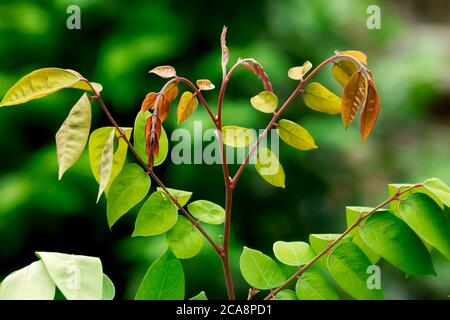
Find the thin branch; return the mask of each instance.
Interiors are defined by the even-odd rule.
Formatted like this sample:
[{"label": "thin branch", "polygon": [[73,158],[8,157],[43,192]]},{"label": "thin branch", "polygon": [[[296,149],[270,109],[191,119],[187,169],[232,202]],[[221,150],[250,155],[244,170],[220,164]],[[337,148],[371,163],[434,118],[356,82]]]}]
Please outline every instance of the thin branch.
[{"label": "thin branch", "polygon": [[416,184],[402,191],[398,190],[394,194],[371,210],[371,211],[364,215],[360,215],[360,217],[351,225],[334,241],[329,243],[327,247],[318,254],[310,261],[299,269],[281,285],[272,291],[263,300],[269,300],[276,296],[276,294],[284,288],[290,283],[300,277],[306,270],[323,256],[328,253],[329,253],[331,249],[343,239],[355,228],[359,226],[361,222],[386,205],[395,200],[398,200],[399,196],[408,192],[415,188],[422,186],[422,184]]}]

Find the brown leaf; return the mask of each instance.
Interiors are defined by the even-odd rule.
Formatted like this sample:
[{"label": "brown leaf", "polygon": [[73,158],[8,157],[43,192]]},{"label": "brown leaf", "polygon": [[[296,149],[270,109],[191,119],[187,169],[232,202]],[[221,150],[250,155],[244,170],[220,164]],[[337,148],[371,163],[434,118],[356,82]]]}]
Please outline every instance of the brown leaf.
[{"label": "brown leaf", "polygon": [[364,101],[367,91],[367,81],[360,71],[354,73],[344,88],[342,99],[342,103],[341,116],[345,129],[347,129],[348,125],[353,121],[361,105]]},{"label": "brown leaf", "polygon": [[265,72],[261,64],[255,60],[253,59],[244,59],[247,61],[241,62],[241,64],[253,73],[254,73],[262,80],[265,90],[268,91],[273,92],[273,88],[272,85],[269,80],[268,76]]},{"label": "brown leaf", "polygon": [[155,101],[156,103],[157,93],[153,92],[151,92],[147,94],[141,105],[141,112],[145,112],[150,108],[154,109],[153,108]]},{"label": "brown leaf", "polygon": [[[168,115],[170,106],[168,98],[167,100],[164,95],[161,95],[161,96],[158,103],[158,109],[156,113],[161,121],[162,122],[164,122]],[[150,106],[151,110],[155,110],[156,102],[158,100],[157,98],[151,107]]]},{"label": "brown leaf", "polygon": [[169,66],[159,66],[149,71],[149,73],[153,73],[163,78],[169,78],[176,77],[176,71],[173,67]]},{"label": "brown leaf", "polygon": [[228,27],[224,26],[222,31],[220,40],[221,42],[222,55],[222,59],[221,63],[222,63],[223,74],[225,75],[226,71],[226,65],[228,64],[229,58],[229,50],[226,45],[226,38],[227,28]]},{"label": "brown leaf", "polygon": [[380,99],[378,93],[374,84],[371,80],[369,83],[368,90],[366,99],[365,104],[361,112],[360,119],[361,117],[360,128],[362,140],[363,144],[367,138],[370,134],[376,122],[379,113],[380,107]]},{"label": "brown leaf", "polygon": [[212,90],[216,87],[215,86],[210,80],[206,79],[200,79],[196,81],[196,83],[197,87],[201,90]]},{"label": "brown leaf", "polygon": [[[153,167],[154,159],[154,154],[159,154],[159,140],[161,132],[161,120],[156,116],[152,115],[147,119],[145,127],[146,152],[148,157],[148,162],[151,168]],[[154,127],[153,128],[153,123],[154,119],[156,119]]]},{"label": "brown leaf", "polygon": [[186,91],[181,96],[177,111],[178,124],[185,120],[194,112],[197,107],[198,103],[198,101],[195,95],[188,91]]},{"label": "brown leaf", "polygon": [[169,101],[169,103],[176,99],[177,96],[179,91],[178,87],[176,83],[172,82],[164,89],[163,94],[165,98]]}]

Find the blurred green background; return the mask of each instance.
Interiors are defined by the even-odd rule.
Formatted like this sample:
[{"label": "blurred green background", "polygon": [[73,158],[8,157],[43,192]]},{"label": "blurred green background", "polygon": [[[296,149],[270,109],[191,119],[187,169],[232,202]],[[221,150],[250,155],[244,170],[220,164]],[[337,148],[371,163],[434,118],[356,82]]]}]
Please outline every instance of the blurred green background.
[{"label": "blurred green background", "polygon": [[[289,108],[286,117],[300,123],[313,134],[319,149],[309,152],[299,152],[286,145],[281,146],[281,161],[287,175],[286,190],[270,187],[250,166],[245,170],[235,194],[232,221],[232,266],[238,297],[245,298],[248,288],[239,273],[238,259],[243,245],[272,254],[272,243],[278,240],[307,240],[310,233],[339,233],[345,228],[345,205],[375,205],[387,197],[387,183],[414,182],[436,176],[450,184],[450,60],[449,1],[361,1],[357,0],[217,1],[146,1],[54,0],[26,1],[0,2],[0,96],[22,76],[37,68],[52,66],[75,69],[89,79],[104,84],[103,96],[121,126],[131,126],[146,92],[159,90],[163,83],[160,78],[148,74],[148,70],[160,64],[172,64],[180,74],[191,79],[208,78],[218,86],[221,78],[219,36],[223,25],[228,25],[228,45],[233,63],[238,57],[253,57],[262,63],[268,73],[279,99],[283,101],[295,87],[295,82],[287,78],[287,69],[309,59],[315,66],[338,50],[354,49],[366,52],[380,93],[382,111],[372,137],[361,146],[357,123],[345,133],[339,116],[331,116],[306,109],[300,98]],[[165,249],[164,237],[131,238],[136,209],[118,222],[111,232],[107,227],[105,199],[95,206],[98,185],[91,173],[86,149],[81,160],[58,182],[54,135],[80,94],[77,90],[67,90],[40,100],[0,110],[0,278],[34,260],[34,251],[54,251],[97,256],[102,259],[105,271],[116,285],[118,298],[131,299],[147,268]],[[450,263],[434,251],[434,261],[439,277],[413,277],[405,280],[403,273],[382,262],[382,282],[387,299],[446,298],[450,292]],[[193,191],[193,199],[208,199],[223,205],[223,183],[220,166],[185,165],[177,166],[167,162],[156,170],[169,187]],[[263,89],[257,78],[244,69],[238,72],[230,83],[225,102],[225,123],[258,128],[264,127],[270,117],[250,108],[249,98]],[[221,264],[206,242],[200,255],[183,263],[187,282],[187,298],[204,289],[210,298],[226,298]],[[81,30],[66,29],[67,7],[75,3],[81,7]],[[366,29],[368,4],[378,4],[381,8],[381,30]],[[326,69],[315,78],[338,94],[341,89]],[[109,125],[97,104],[93,109],[93,128]],[[168,133],[176,127],[175,111],[165,125]],[[207,114],[199,107],[192,120],[207,120]],[[218,89],[204,94],[214,107]],[[218,236],[220,227],[210,230]]]}]

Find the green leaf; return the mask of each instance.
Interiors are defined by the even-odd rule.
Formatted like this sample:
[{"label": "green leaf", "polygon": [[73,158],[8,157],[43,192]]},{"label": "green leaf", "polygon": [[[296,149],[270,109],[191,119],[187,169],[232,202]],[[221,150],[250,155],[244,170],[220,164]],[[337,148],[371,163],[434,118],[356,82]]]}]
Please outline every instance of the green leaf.
[{"label": "green leaf", "polygon": [[192,216],[201,221],[210,224],[222,224],[225,220],[225,210],[220,206],[212,202],[205,200],[198,200],[188,204],[187,207]]},{"label": "green leaf", "polygon": [[433,246],[449,259],[450,259],[450,231],[447,217],[445,215],[443,210],[429,197],[424,194],[416,193],[410,195],[399,204],[399,211],[402,218],[415,233],[422,238],[429,244]]},{"label": "green leaf", "polygon": [[166,236],[166,240],[175,256],[180,259],[188,259],[193,257],[197,255],[201,250],[203,246],[203,237],[196,227],[194,227],[190,221],[184,216],[179,216],[177,221],[174,227],[168,232]]},{"label": "green leaf", "polygon": [[357,299],[362,300],[376,300],[383,299],[383,290],[379,289],[369,289],[367,282],[369,275],[367,272],[368,268],[372,264],[360,249],[352,242],[347,241],[338,245],[327,258],[327,268],[334,279],[348,294]]},{"label": "green leaf", "polygon": [[36,261],[29,265],[8,275],[0,284],[0,300],[52,300],[55,295],[55,285],[53,281],[50,277],[42,261]]},{"label": "green leaf", "polygon": [[125,166],[124,168],[113,182],[110,189],[109,197],[107,203],[107,213],[108,223],[111,228],[115,223],[118,220],[145,197],[150,189],[151,181],[149,177],[139,165],[132,163]]},{"label": "green leaf", "polygon": [[279,161],[277,157],[270,149],[266,148],[260,147],[257,153],[256,158],[255,167],[257,171],[261,176],[265,180],[272,185],[278,187],[285,188],[285,174],[282,166]]},{"label": "green leaf", "polygon": [[317,82],[313,82],[306,86],[304,93],[303,98],[306,105],[310,108],[317,111],[332,114],[337,114],[341,112],[341,99],[333,93]]},{"label": "green leaf", "polygon": [[315,144],[315,142],[313,138],[307,130],[301,126],[296,123],[285,119],[283,119],[278,122],[278,132],[280,137],[283,141],[297,149],[305,151],[318,148]]},{"label": "green leaf", "polygon": [[258,289],[271,289],[280,286],[286,279],[279,266],[268,256],[259,251],[245,247],[244,248],[240,258],[240,268],[242,275],[248,284]]},{"label": "green leaf", "polygon": [[169,249],[162,256],[151,265],[144,277],[135,297],[136,300],[183,300],[185,295],[185,281],[183,269],[180,262]]},{"label": "green leaf", "polygon": [[[145,130],[145,125],[147,120],[152,114],[148,111],[144,112],[139,112],[136,118],[134,123],[133,140],[133,145],[135,149],[139,156],[143,159],[147,159],[146,147]],[[169,143],[167,135],[163,127],[161,125],[161,131],[159,141],[159,150],[158,154],[155,154],[154,162],[154,166],[157,166],[163,163],[167,157],[169,149]]]},{"label": "green leaf", "polygon": [[348,82],[353,74],[358,71],[358,67],[353,61],[347,60],[341,60],[334,64],[332,68],[332,74],[337,81],[344,87],[345,87]]},{"label": "green leaf", "polygon": [[373,250],[384,258],[393,265],[399,268],[408,274],[424,275],[429,274],[435,274],[430,255],[425,246],[417,236],[408,226],[404,221],[389,212],[377,212],[365,220],[360,229],[360,234],[364,242]]},{"label": "green leaf", "polygon": [[[77,72],[69,69],[49,68],[44,68],[33,71],[22,78],[10,88],[0,103],[0,107],[21,104],[36,99],[44,97],[59,90],[66,88],[75,88],[88,91],[92,91],[90,87],[87,83],[82,81],[84,78]],[[98,92],[102,90],[101,85],[93,83],[92,84]]]},{"label": "green leaf", "polygon": [[142,207],[137,217],[133,236],[151,236],[163,233],[171,229],[177,221],[178,216],[176,208],[173,205],[169,197],[162,192],[158,191],[152,193]]},{"label": "green leaf", "polygon": [[193,297],[188,300],[208,300],[204,291],[202,291]]},{"label": "green leaf", "polygon": [[276,258],[281,262],[287,265],[294,266],[298,266],[303,265],[307,263],[314,258],[315,255],[309,244],[305,242],[292,242],[276,241],[273,246],[273,250]]},{"label": "green leaf", "polygon": [[315,268],[309,268],[301,275],[296,284],[295,288],[296,294],[299,300],[339,300],[339,296],[335,289],[328,281],[321,271]]},{"label": "green leaf", "polygon": [[59,169],[59,174],[58,178],[60,181],[66,170],[67,170],[79,159],[86,145],[89,135],[91,120],[91,107],[89,99],[87,95],[84,93],[71,110],[69,114],[56,134],[56,144]]},{"label": "green leaf", "polygon": [[250,101],[253,107],[258,110],[265,113],[271,113],[275,111],[278,105],[278,99],[274,93],[269,91],[262,91],[257,95],[251,98]]},{"label": "green leaf", "polygon": [[[114,130],[117,138],[121,134],[112,127],[104,127],[94,130],[90,135],[88,148],[89,150],[89,156],[91,169],[95,178],[99,182],[100,178],[99,169],[100,161],[103,149],[109,137],[112,130]],[[120,173],[125,163],[127,151],[128,146],[123,139],[120,139],[117,147],[113,157],[113,164],[111,173],[110,178],[105,190],[106,196],[108,195],[109,189],[116,176]],[[131,135],[132,128],[122,128],[125,132],[126,137],[129,139]]]},{"label": "green leaf", "polygon": [[432,178],[423,182],[424,188],[425,188],[432,193],[444,204],[448,207],[450,207],[450,187],[447,185],[441,180],[437,178]]},{"label": "green leaf", "polygon": [[102,265],[100,259],[95,257],[48,252],[35,252],[44,264],[50,276],[58,288],[67,300],[102,300],[103,278]]},{"label": "green leaf", "polygon": [[289,78],[293,79],[294,80],[302,80],[304,75],[312,68],[312,65],[310,61],[306,61],[303,65],[304,66],[299,66],[293,67],[289,69],[288,74]]},{"label": "green leaf", "polygon": [[115,288],[113,283],[109,277],[105,274],[103,274],[103,279],[102,296],[102,300],[113,300],[115,295]]},{"label": "green leaf", "polygon": [[[339,234],[311,234],[309,237],[309,241],[312,249],[313,249],[316,254],[318,254],[325,249],[326,249],[329,244],[335,240],[341,235]],[[326,267],[327,263],[326,262],[326,257],[322,257],[318,260],[322,265]]]},{"label": "green leaf", "polygon": [[[169,192],[171,196],[175,198],[179,203],[182,206],[186,205],[187,203],[190,199],[192,195],[192,192],[174,189],[170,188],[166,188]],[[162,188],[158,187],[157,187],[157,191],[165,192],[164,191]],[[174,204],[177,209],[178,211],[178,207]]]},{"label": "green leaf", "polygon": [[100,177],[99,186],[99,190],[97,198],[97,203],[99,200],[101,195],[106,188],[110,179],[112,170],[113,163],[114,149],[114,143],[115,133],[112,129],[104,145],[100,159],[98,170]]},{"label": "green leaf", "polygon": [[243,127],[233,126],[225,126],[222,130],[223,140],[225,145],[232,147],[244,147],[248,145],[256,138],[253,130],[248,129]]},{"label": "green leaf", "polygon": [[[382,256],[379,255],[364,243],[359,233],[359,226],[357,226],[348,234],[352,236],[352,242],[356,244],[363,252],[371,262],[372,264],[376,264]],[[347,227],[353,225],[358,219],[361,215],[366,214],[372,211],[374,209],[369,207],[365,207],[347,206],[346,209],[346,215]],[[380,209],[376,211],[389,211],[384,209]]]},{"label": "green leaf", "polygon": [[284,289],[277,293],[273,299],[274,300],[298,300],[296,293],[292,290],[288,289]]}]

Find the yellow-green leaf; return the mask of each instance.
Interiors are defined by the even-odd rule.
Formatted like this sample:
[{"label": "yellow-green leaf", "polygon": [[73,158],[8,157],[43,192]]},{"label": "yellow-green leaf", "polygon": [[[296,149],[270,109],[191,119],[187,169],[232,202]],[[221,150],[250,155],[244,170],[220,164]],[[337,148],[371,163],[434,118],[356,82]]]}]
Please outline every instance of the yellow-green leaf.
[{"label": "yellow-green leaf", "polygon": [[364,101],[367,91],[367,81],[360,71],[355,72],[345,86],[342,97],[342,107],[341,116],[345,129],[347,129],[348,125],[353,121],[361,105]]},{"label": "yellow-green leaf", "polygon": [[215,86],[210,80],[206,79],[200,79],[196,81],[196,83],[197,87],[201,90],[212,90],[216,87]]},{"label": "yellow-green leaf", "polygon": [[[100,177],[98,169],[99,167],[101,155],[105,144],[113,127],[104,127],[94,130],[91,134],[89,140],[88,146],[91,169],[95,178],[99,183]],[[108,196],[110,186],[114,179],[119,174],[122,169],[126,159],[127,150],[128,146],[123,139],[120,139],[117,147],[114,153],[113,160],[113,165],[112,170],[108,184],[106,187],[105,192],[106,196]],[[125,132],[128,139],[131,137],[132,128],[122,128]],[[115,130],[116,138],[121,134],[116,130]]]},{"label": "yellow-green leaf", "polygon": [[111,175],[113,163],[114,147],[114,143],[115,133],[113,128],[108,136],[108,137],[103,148],[99,163],[98,172],[100,177],[99,186],[99,190],[97,198],[97,203],[99,200],[101,195],[105,189],[109,181]]},{"label": "yellow-green leaf", "polygon": [[358,66],[353,61],[349,60],[341,60],[334,64],[332,68],[332,74],[337,81],[344,87],[348,82],[350,78],[354,73],[358,71]]},{"label": "yellow-green leaf", "polygon": [[285,119],[283,119],[278,122],[278,132],[281,139],[288,144],[300,150],[307,150],[316,149],[317,147],[312,136],[310,134],[306,129],[296,123]]},{"label": "yellow-green leaf", "polygon": [[305,104],[310,108],[317,111],[332,114],[337,114],[341,112],[341,99],[333,93],[317,82],[313,82],[308,85],[305,89],[303,97]]},{"label": "yellow-green leaf", "polygon": [[273,92],[267,91],[262,91],[257,95],[253,97],[252,97],[250,101],[253,107],[258,110],[265,113],[271,113],[275,111],[278,105],[278,100],[276,96]]},{"label": "yellow-green leaf", "polygon": [[367,65],[367,57],[363,52],[355,50],[350,50],[346,51],[342,51],[344,52],[336,51],[336,53],[344,54],[352,56],[364,64]]},{"label": "yellow-green leaf", "polygon": [[187,119],[195,110],[197,108],[198,102],[197,98],[191,92],[187,91],[182,94],[182,95],[180,99],[177,111],[178,124]]},{"label": "yellow-green leaf", "polygon": [[80,157],[84,149],[88,139],[91,121],[91,107],[90,102],[86,94],[83,94],[71,110],[68,116],[56,134],[55,138],[56,140],[57,156],[59,168],[59,180],[61,179],[65,171],[69,169]]},{"label": "yellow-green leaf", "polygon": [[290,68],[288,72],[288,77],[294,80],[302,80],[304,75],[312,68],[312,65],[310,61],[306,61],[303,65],[304,66],[298,66]]},{"label": "yellow-green leaf", "polygon": [[278,159],[274,153],[272,153],[270,149],[266,148],[259,148],[256,158],[255,168],[265,181],[277,187],[285,188],[285,174],[283,169]]},{"label": "yellow-green leaf", "polygon": [[176,71],[173,67],[169,66],[159,66],[149,71],[149,73],[153,73],[163,78],[169,78],[176,77]]},{"label": "yellow-green leaf", "polygon": [[[69,69],[51,68],[44,68],[33,71],[22,78],[8,90],[3,99],[0,103],[0,107],[21,104],[36,99],[44,97],[59,90],[66,88],[75,88],[88,91],[92,91],[89,85],[82,80],[86,80],[77,72]],[[101,85],[97,84],[93,84],[96,91],[101,91]]]},{"label": "yellow-green leaf", "polygon": [[223,140],[226,145],[233,147],[244,147],[248,145],[256,138],[254,132],[251,130],[243,127],[233,126],[225,126],[222,130]]}]

